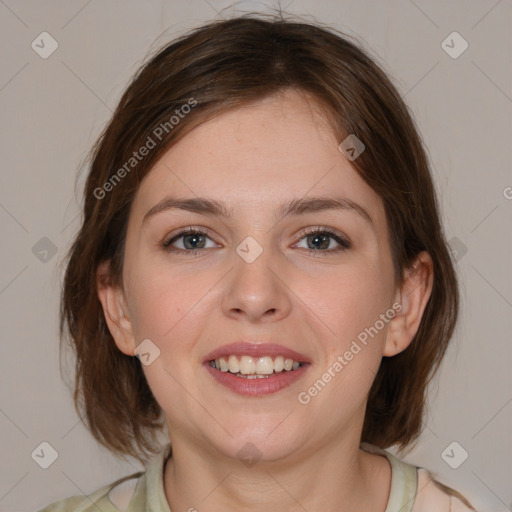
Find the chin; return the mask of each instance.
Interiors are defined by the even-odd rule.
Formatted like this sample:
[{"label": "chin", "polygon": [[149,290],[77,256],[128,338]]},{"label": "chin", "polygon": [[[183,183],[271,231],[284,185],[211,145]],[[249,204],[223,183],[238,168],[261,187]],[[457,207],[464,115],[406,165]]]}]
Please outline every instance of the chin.
[{"label": "chin", "polygon": [[304,445],[302,437],[298,432],[294,433],[290,426],[286,429],[280,430],[279,421],[269,421],[263,424],[239,425],[227,429],[234,437],[224,436],[218,444],[211,442],[219,451],[227,457],[239,460],[249,467],[258,462],[274,462],[285,461],[298,455],[298,450]]}]

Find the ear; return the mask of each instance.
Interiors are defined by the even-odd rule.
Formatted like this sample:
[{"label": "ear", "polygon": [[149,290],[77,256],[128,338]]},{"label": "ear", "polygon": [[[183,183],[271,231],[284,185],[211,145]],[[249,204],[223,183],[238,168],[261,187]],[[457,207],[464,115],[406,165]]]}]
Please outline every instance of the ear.
[{"label": "ear", "polygon": [[113,285],[110,276],[110,262],[108,261],[100,264],[97,270],[97,289],[98,297],[102,305],[106,322],[110,332],[116,344],[121,351],[127,355],[134,356],[134,351],[136,346],[133,334],[133,327],[129,315],[123,291],[121,287]]},{"label": "ear", "polygon": [[389,322],[386,340],[383,355],[390,357],[395,355],[406,349],[412,341],[419,327],[422,316],[431,294],[433,283],[433,264],[432,259],[428,252],[422,251],[416,258],[413,264],[405,270],[403,282],[396,294],[395,301],[403,306]]}]

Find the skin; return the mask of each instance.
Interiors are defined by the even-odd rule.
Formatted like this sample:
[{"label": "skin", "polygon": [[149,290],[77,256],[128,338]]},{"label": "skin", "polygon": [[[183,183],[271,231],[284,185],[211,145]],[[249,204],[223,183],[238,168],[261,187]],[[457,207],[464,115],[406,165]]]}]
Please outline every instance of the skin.
[{"label": "skin", "polygon": [[[160,349],[160,356],[143,369],[154,395],[165,413],[173,453],[165,465],[164,488],[171,510],[240,511],[309,510],[342,511],[365,510],[384,511],[389,496],[391,472],[387,459],[358,449],[367,396],[382,357],[392,357],[407,347],[417,330],[432,287],[432,260],[426,252],[420,253],[412,269],[407,269],[404,283],[395,284],[387,223],[381,198],[364,182],[338,148],[339,141],[314,104],[291,90],[220,115],[194,129],[165,153],[141,184],[129,215],[122,288],[102,284],[98,292],[110,331],[119,349],[130,356],[141,341],[148,338]],[[241,339],[282,344],[309,356],[313,364],[302,378],[280,392],[262,397],[242,397],[217,383],[202,366],[204,358],[212,349]],[[297,401],[298,394],[306,390],[346,351],[360,332],[369,327],[397,301],[403,309],[305,406]],[[275,211],[284,201],[316,195],[348,198],[368,210],[372,224],[352,210],[330,210],[274,220]],[[233,218],[221,218],[176,209],[159,212],[143,224],[144,213],[169,194],[184,197],[211,197],[233,210]],[[204,247],[194,255],[166,252],[162,243],[190,225],[207,232]],[[302,229],[326,226],[351,240],[351,249],[335,252],[339,245],[332,237],[318,249]],[[235,250],[248,235],[254,238],[264,251],[253,263],[247,263]],[[261,452],[261,460],[248,468],[236,454],[249,441]],[[193,247],[191,236],[175,240],[176,248]],[[97,274],[108,273],[108,266],[101,266]]]}]

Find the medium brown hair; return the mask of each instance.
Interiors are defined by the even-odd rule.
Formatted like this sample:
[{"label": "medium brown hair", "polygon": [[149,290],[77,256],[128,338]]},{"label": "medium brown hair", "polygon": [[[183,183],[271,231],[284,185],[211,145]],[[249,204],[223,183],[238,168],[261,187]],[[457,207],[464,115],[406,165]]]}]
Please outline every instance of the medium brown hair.
[{"label": "medium brown hair", "polygon": [[[157,432],[164,424],[161,410],[148,385],[138,360],[119,351],[108,329],[97,293],[97,269],[102,262],[110,262],[109,281],[122,287],[123,252],[130,207],[140,183],[164,152],[197,125],[222,113],[290,88],[306,96],[322,109],[340,143],[352,133],[366,145],[365,151],[352,163],[357,172],[382,199],[387,217],[396,283],[402,283],[403,273],[420,251],[427,251],[433,259],[433,289],[416,335],[407,349],[393,357],[384,357],[369,393],[361,440],[385,448],[396,444],[401,450],[411,444],[421,432],[427,385],[440,364],[455,326],[459,302],[456,276],[441,226],[436,196],[426,154],[411,115],[393,84],[372,58],[347,36],[330,27],[271,16],[251,15],[211,22],[176,39],[152,56],[137,72],[91,152],[91,164],[86,183],[82,225],[70,249],[63,284],[60,315],[61,342],[66,336],[76,356],[74,404],[95,438],[118,456],[130,455],[141,460],[161,449],[155,441]],[[134,166],[133,153],[147,143],[149,136],[157,144]],[[195,106],[172,127],[169,123],[172,116],[193,99]],[[155,128],[167,126],[159,140],[155,135]]]}]

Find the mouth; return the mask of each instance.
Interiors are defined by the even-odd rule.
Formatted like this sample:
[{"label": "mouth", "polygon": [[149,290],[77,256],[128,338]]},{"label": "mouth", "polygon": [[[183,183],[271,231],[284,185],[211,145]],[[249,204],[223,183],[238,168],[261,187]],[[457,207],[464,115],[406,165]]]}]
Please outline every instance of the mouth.
[{"label": "mouth", "polygon": [[222,347],[212,352],[205,358],[203,365],[214,379],[219,383],[238,394],[249,396],[259,396],[274,393],[289,386],[303,375],[311,365],[310,359],[300,353],[276,344],[258,344],[243,342],[239,342]]},{"label": "mouth", "polygon": [[253,357],[245,354],[238,358],[235,354],[208,361],[211,367],[225,373],[229,372],[237,377],[246,379],[269,378],[270,376],[284,372],[292,372],[297,370],[308,363],[301,361],[296,361],[290,358],[286,358],[282,356],[273,357],[269,356]]}]

